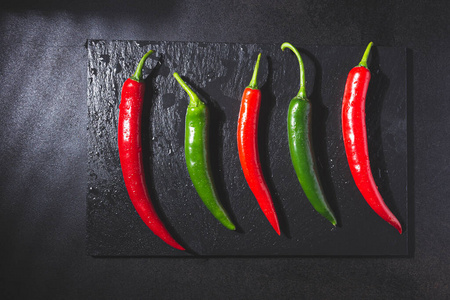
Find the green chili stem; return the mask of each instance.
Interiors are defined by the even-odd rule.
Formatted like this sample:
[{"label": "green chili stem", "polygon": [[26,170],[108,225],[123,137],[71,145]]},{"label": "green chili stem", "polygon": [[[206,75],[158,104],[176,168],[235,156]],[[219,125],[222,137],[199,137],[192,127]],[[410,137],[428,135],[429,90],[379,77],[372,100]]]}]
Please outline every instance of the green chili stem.
[{"label": "green chili stem", "polygon": [[373,44],[373,42],[370,42],[367,47],[365,51],[361,61],[358,65],[358,66],[362,66],[366,68],[368,68],[367,63],[368,58],[370,53],[371,48]]},{"label": "green chili stem", "polygon": [[299,63],[300,75],[300,86],[299,91],[296,97],[299,98],[305,99],[307,97],[305,85],[306,85],[305,72],[303,61],[300,54],[296,48],[289,43],[287,42],[286,42],[281,45],[281,49],[284,51],[285,48],[289,48],[297,57]]},{"label": "green chili stem", "polygon": [[258,71],[259,67],[260,57],[261,57],[261,53],[259,53],[255,66],[252,78],[250,83],[247,88],[258,89],[257,78]]},{"label": "green chili stem", "polygon": [[190,98],[190,101],[189,106],[192,107],[197,107],[201,101],[197,95],[182,79],[179,75],[179,74],[175,72],[173,75],[185,91],[186,91]]},{"label": "green chili stem", "polygon": [[129,78],[138,82],[141,82],[143,78],[142,77],[142,70],[146,60],[154,51],[155,50],[150,50],[143,56],[138,65],[135,72],[135,73]]}]

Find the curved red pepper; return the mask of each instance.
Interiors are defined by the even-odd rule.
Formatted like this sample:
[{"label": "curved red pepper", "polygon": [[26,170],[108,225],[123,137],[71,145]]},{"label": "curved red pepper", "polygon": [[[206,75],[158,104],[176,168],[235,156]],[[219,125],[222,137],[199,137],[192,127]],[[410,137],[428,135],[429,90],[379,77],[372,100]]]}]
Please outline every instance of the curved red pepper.
[{"label": "curved red pepper", "polygon": [[260,106],[261,102],[261,93],[257,86],[257,75],[261,53],[259,54],[250,85],[244,90],[240,110],[238,123],[237,138],[238,150],[240,161],[244,175],[249,186],[256,198],[260,207],[274,229],[280,236],[280,231],[279,224],[271,196],[263,175],[259,157],[257,132]]},{"label": "curved red pepper", "polygon": [[382,218],[398,230],[401,235],[402,227],[398,220],[389,209],[383,200],[374,181],[370,166],[368,148],[368,142],[366,130],[365,115],[365,101],[371,75],[367,65],[367,60],[372,44],[370,42],[359,65],[353,68],[349,73],[346,84],[343,98],[342,111],[342,125],[343,135],[346,153],[350,169],[355,182],[362,195],[373,210]]},{"label": "curved red pepper", "polygon": [[155,211],[150,199],[145,181],[141,141],[141,118],[144,95],[145,85],[142,81],[142,76],[141,71],[146,59],[153,51],[148,51],[141,60],[134,75],[126,80],[122,89],[118,127],[118,143],[121,166],[126,188],[133,205],[141,218],[144,222],[152,231],[155,234],[165,242],[176,249],[183,250],[185,249],[177,243],[167,230]]}]

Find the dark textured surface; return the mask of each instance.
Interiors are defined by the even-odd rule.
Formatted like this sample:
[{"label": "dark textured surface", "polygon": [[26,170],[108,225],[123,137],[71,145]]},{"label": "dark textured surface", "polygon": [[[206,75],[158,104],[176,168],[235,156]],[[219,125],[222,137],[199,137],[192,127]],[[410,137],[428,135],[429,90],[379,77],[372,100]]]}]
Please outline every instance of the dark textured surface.
[{"label": "dark textured surface", "polygon": [[[2,2],[0,12],[0,99],[2,106],[0,156],[0,232],[2,243],[0,250],[0,292],[4,299],[143,299],[147,298],[170,299],[275,299],[447,299],[449,294],[450,262],[448,251],[450,243],[448,215],[449,209],[449,154],[450,73],[447,63],[450,59],[450,38],[448,34],[450,9],[447,1],[272,1],[268,0],[230,1],[128,1],[126,6],[119,1],[34,1]],[[408,188],[413,204],[408,210],[414,215],[411,256],[399,258],[304,258],[119,258],[94,258],[86,254],[87,124],[87,53],[85,45],[87,38],[113,40],[152,40],[254,43],[280,43],[288,41],[297,45],[344,46],[364,47],[372,39],[378,46],[405,47],[411,49],[408,66],[412,84],[408,91],[411,133],[408,142],[408,152],[412,157],[411,177]]]},{"label": "dark textured surface", "polygon": [[[290,100],[298,91],[298,62],[290,51],[282,52],[279,44],[254,44],[100,41],[88,41],[88,151],[89,157],[87,209],[88,225],[88,254],[106,256],[184,255],[184,253],[170,248],[149,231],[134,211],[124,187],[117,150],[117,119],[122,84],[134,71],[136,64],[146,51],[153,48],[156,53],[148,63],[146,86],[146,105],[144,109],[143,143],[148,185],[154,201],[167,224],[193,255],[251,256],[310,255],[408,255],[407,183],[406,72],[406,54],[404,49],[378,47],[373,53],[371,69],[373,74],[367,102],[367,121],[373,172],[385,200],[402,222],[405,229],[403,236],[372,212],[356,188],[348,168],[342,139],[340,114],[343,91],[348,71],[359,62],[365,47],[312,47],[302,50],[305,62],[307,85],[314,113],[313,134],[316,153],[327,196],[338,217],[340,225],[337,229],[315,212],[302,192],[290,160],[286,130],[286,115]],[[217,222],[202,204],[190,180],[185,166],[184,149],[184,117],[189,98],[171,75],[175,72],[181,74],[207,102],[211,110],[211,157],[221,197],[240,229],[234,232],[227,230]],[[257,53],[263,53],[259,79],[262,96],[259,133],[262,165],[279,215],[283,236],[277,236],[262,213],[242,174],[236,144],[236,127],[242,92],[249,83]]]}]

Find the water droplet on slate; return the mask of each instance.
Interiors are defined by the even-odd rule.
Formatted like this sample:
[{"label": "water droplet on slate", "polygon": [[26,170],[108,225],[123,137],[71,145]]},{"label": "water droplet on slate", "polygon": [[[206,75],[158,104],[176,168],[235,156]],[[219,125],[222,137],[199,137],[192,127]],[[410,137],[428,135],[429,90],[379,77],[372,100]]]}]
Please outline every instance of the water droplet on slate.
[{"label": "water droplet on slate", "polygon": [[114,70],[116,74],[117,73],[120,73],[122,70],[122,65],[121,67],[120,63],[117,63]]},{"label": "water droplet on slate", "polygon": [[215,73],[213,72],[211,72],[207,74],[207,79],[210,83],[214,78]]},{"label": "water droplet on slate", "polygon": [[147,41],[136,41],[136,43],[139,47],[143,47],[148,45],[151,43]]},{"label": "water droplet on slate", "polygon": [[106,54],[102,54],[101,56],[100,54],[100,61],[106,63],[107,65],[110,61],[110,56]]}]

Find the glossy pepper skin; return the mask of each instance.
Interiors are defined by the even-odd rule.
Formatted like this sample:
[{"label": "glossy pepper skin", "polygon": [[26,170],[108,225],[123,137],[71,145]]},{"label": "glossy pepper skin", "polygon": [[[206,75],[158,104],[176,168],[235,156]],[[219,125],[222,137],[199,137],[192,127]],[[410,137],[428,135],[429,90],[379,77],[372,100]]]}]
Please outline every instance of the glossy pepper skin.
[{"label": "glossy pepper skin", "polygon": [[325,198],[322,186],[318,175],[313,148],[311,135],[312,131],[311,125],[312,115],[311,104],[306,95],[305,82],[305,74],[303,61],[297,49],[288,43],[282,43],[281,50],[288,48],[293,51],[299,61],[300,71],[300,89],[297,95],[291,101],[289,105],[287,120],[287,126],[289,147],[292,163],[300,183],[305,194],[315,210],[328,220],[335,226],[337,222],[335,217]]},{"label": "glossy pepper skin", "polygon": [[279,222],[268,187],[264,178],[260,162],[258,147],[258,123],[261,100],[261,92],[258,88],[257,83],[257,75],[261,54],[259,54],[255,67],[252,79],[249,86],[245,89],[242,98],[238,122],[237,135],[238,152],[242,169],[246,180],[258,203],[266,217],[279,236],[280,232]]},{"label": "glossy pepper skin", "polygon": [[142,81],[142,68],[147,58],[154,51],[149,51],[142,58],[133,76],[126,80],[122,88],[118,126],[118,144],[120,161],[126,188],[133,205],[141,218],[151,231],[169,245],[180,250],[185,250],[182,246],[175,241],[166,228],[157,214],[152,204],[145,181],[141,141],[141,119],[145,87],[145,85]]},{"label": "glossy pepper skin", "polygon": [[353,68],[349,73],[346,84],[343,98],[342,109],[342,124],[343,136],[346,153],[347,158],[351,172],[357,187],[369,205],[377,214],[401,233],[402,229],[400,222],[388,208],[379,192],[372,175],[369,159],[368,146],[365,118],[365,101],[371,75],[367,65],[367,60],[373,43],[369,43],[359,65]]},{"label": "glossy pepper skin", "polygon": [[211,168],[209,160],[208,141],[209,113],[207,107],[182,79],[177,73],[174,73],[174,77],[188,94],[190,99],[186,114],[185,123],[185,156],[188,172],[196,190],[205,205],[214,216],[218,220],[227,228],[231,230],[237,229],[230,219],[220,202],[218,194],[214,185],[211,173]]}]

